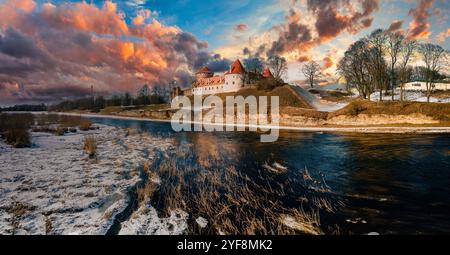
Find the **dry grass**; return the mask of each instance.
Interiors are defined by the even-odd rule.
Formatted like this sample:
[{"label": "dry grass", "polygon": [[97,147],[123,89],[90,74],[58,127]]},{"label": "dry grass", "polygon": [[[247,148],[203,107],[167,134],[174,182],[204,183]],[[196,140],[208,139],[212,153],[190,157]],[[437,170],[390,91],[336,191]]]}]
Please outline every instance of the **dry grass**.
[{"label": "dry grass", "polygon": [[280,114],[286,114],[290,116],[302,116],[310,118],[318,119],[322,120],[326,120],[328,117],[328,113],[326,112],[320,112],[312,109],[308,109],[292,107],[281,107],[280,110]]},{"label": "dry grass", "polygon": [[3,137],[7,143],[17,148],[30,147],[31,145],[31,138],[28,130],[29,130],[34,121],[34,118],[32,114],[0,114],[0,137]]},{"label": "dry grass", "polygon": [[348,93],[337,91],[327,91],[322,93],[321,94],[321,98],[327,101],[334,102],[341,102],[339,103],[346,102],[354,101],[353,100]]},{"label": "dry grass", "polygon": [[91,158],[95,157],[97,152],[97,141],[95,137],[93,136],[86,136],[84,139],[84,149],[85,151],[89,156]]},{"label": "dry grass", "polygon": [[[52,125],[58,125],[59,127],[66,128],[74,128],[78,127],[81,130],[86,131],[91,129],[93,123],[87,118],[80,116],[74,116],[54,114],[40,114],[35,116],[37,127],[44,127]],[[56,131],[55,129],[53,132]]]},{"label": "dry grass", "polygon": [[89,119],[83,118],[82,117],[79,121],[78,125],[80,130],[85,131],[90,130],[92,125],[92,123]]},{"label": "dry grass", "polygon": [[27,212],[32,211],[36,208],[35,207],[31,205],[25,203],[19,202],[14,202],[10,207],[6,208],[7,212],[12,215],[11,223],[12,227],[11,234],[14,235],[16,234],[18,227],[19,229],[21,219]]},{"label": "dry grass", "polygon": [[55,131],[54,133],[58,136],[64,136],[64,134],[68,132],[68,128],[63,127],[59,126],[58,126]]},{"label": "dry grass", "polygon": [[445,91],[439,90],[441,91],[433,91],[431,96],[437,98],[443,99],[446,98],[450,98],[450,91]]},{"label": "dry grass", "polygon": [[450,120],[450,103],[430,103],[408,102],[372,102],[359,100],[351,102],[348,106],[336,112],[328,114],[330,118],[331,117],[341,115],[346,115],[355,116],[361,114],[377,114],[398,115],[421,114],[431,117],[437,120],[445,121]]},{"label": "dry grass", "polygon": [[[161,157],[150,166],[145,162],[143,168],[148,174],[151,181],[157,178],[158,182],[150,181],[137,191],[140,202],[149,201],[164,216],[168,216],[172,210],[180,209],[189,212],[192,216],[189,222],[189,234],[247,234],[251,235],[290,234],[323,234],[320,226],[319,206],[325,208],[324,213],[330,212],[327,208],[337,209],[322,193],[309,190],[303,186],[303,175],[298,175],[296,179],[284,178],[281,182],[278,177],[286,173],[273,174],[262,168],[259,172],[259,176],[250,176],[232,167],[223,168],[226,164],[224,159],[211,159],[203,163],[209,167],[201,167],[192,149],[182,146],[168,155],[161,153]],[[205,228],[200,227],[195,220],[199,217],[203,217],[209,222]],[[284,219],[287,214],[294,219],[295,225],[286,225]],[[305,197],[298,197],[299,190],[304,190]]]},{"label": "dry grass", "polygon": [[354,117],[361,114],[374,115],[378,115],[382,114],[387,115],[402,115],[421,114],[432,118],[441,122],[441,124],[450,124],[450,103],[431,103],[409,102],[374,102],[359,100],[351,101],[348,106],[335,112],[319,112],[315,110],[298,108],[296,107],[280,107],[280,113],[293,117],[299,116],[319,120],[328,120],[337,116],[350,116]]},{"label": "dry grass", "polygon": [[[280,108],[285,106],[303,108],[307,109],[311,109],[312,107],[292,90],[289,86],[281,86],[283,87],[278,87],[270,91],[259,90],[255,88],[244,88],[234,93],[224,93],[215,95],[221,98],[223,102],[226,102],[226,96],[241,96],[245,98],[249,96],[254,96],[258,98],[260,96],[264,96],[268,97],[268,102],[270,105],[270,96],[278,96],[279,98]],[[193,98],[191,95],[191,100],[193,103]]]}]

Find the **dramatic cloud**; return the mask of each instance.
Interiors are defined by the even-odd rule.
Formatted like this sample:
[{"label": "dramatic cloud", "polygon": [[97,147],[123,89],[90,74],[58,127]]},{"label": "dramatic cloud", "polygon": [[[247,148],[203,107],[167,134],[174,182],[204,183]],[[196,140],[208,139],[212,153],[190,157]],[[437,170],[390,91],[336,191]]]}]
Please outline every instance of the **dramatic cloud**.
[{"label": "dramatic cloud", "polygon": [[362,29],[370,27],[373,20],[372,14],[379,9],[379,0],[364,0],[354,3],[347,0],[307,0],[308,9],[316,15],[317,19],[315,26],[319,35],[321,42],[327,41],[334,38],[342,32],[345,31],[352,33],[356,33]]},{"label": "dramatic cloud", "polygon": [[355,34],[362,30],[371,26],[373,19],[372,14],[379,9],[379,0],[363,0],[356,2],[352,2],[348,0],[307,0],[306,5],[309,12],[315,19],[313,26],[303,21],[301,12],[297,10],[291,9],[286,19],[287,22],[275,28],[279,35],[278,40],[274,41],[267,53],[268,56],[282,54],[296,50],[300,52],[297,58],[303,60],[310,58],[304,54],[309,52],[312,48],[329,41],[335,38],[339,35],[344,32]]},{"label": "dramatic cloud", "polygon": [[311,31],[308,26],[305,25],[300,22],[301,13],[291,10],[287,18],[288,23],[277,28],[279,31],[279,38],[271,44],[271,48],[267,52],[268,56],[278,55],[292,50],[297,49],[309,50],[312,46],[316,44],[316,41],[313,39]]},{"label": "dramatic cloud", "polygon": [[408,37],[412,39],[428,39],[431,34],[430,29],[431,25],[429,21],[430,16],[429,9],[433,6],[434,0],[420,0],[416,8],[414,8],[409,11],[409,15],[413,17],[413,20],[409,23]]},{"label": "dramatic cloud", "polygon": [[196,59],[197,59],[194,65],[195,70],[197,70],[205,66],[207,66],[211,71],[216,72],[221,72],[225,71],[229,69],[232,62],[231,60],[224,58],[222,58],[220,54],[211,54],[207,52],[199,52]]},{"label": "dramatic cloud", "polygon": [[403,25],[403,21],[401,20],[396,21],[392,22],[388,29],[386,29],[390,32],[395,32],[399,31],[402,27]]},{"label": "dramatic cloud", "polygon": [[115,3],[108,1],[101,7],[84,2],[74,3],[65,3],[58,6],[48,3],[38,7],[33,0],[9,0],[0,2],[0,66],[0,102],[4,102],[25,100],[44,101],[54,101],[88,94],[91,86],[99,93],[104,94],[127,91],[135,92],[142,84],[157,85],[164,85],[175,79],[183,86],[188,80],[187,74],[204,64],[210,64],[219,70],[230,61],[207,52],[208,44],[174,26],[165,26],[151,16],[150,11],[140,11],[129,26],[126,22],[124,14],[119,11]]}]

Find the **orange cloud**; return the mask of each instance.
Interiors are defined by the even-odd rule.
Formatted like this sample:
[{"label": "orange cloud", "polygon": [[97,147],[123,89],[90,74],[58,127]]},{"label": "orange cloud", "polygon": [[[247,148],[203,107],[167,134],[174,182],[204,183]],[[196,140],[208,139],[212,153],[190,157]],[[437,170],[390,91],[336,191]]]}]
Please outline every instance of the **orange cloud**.
[{"label": "orange cloud", "polygon": [[332,56],[327,56],[323,58],[324,65],[323,66],[323,70],[329,69],[330,68],[334,66],[335,65],[334,60],[330,57]]},{"label": "orange cloud", "polygon": [[117,6],[114,2],[106,1],[102,8],[97,8],[94,4],[89,4],[84,1],[80,3],[65,3],[59,6],[54,6],[50,4],[44,4],[41,14],[42,18],[51,25],[58,26],[69,26],[80,30],[94,32],[98,34],[109,34],[118,36],[128,34],[129,29],[124,19],[124,14],[117,12]]},{"label": "orange cloud", "polygon": [[446,31],[440,32],[437,36],[436,38],[439,43],[445,43],[445,42],[448,36],[449,38],[450,36],[450,28]]},{"label": "orange cloud", "polygon": [[[123,15],[117,8],[115,3],[108,1],[101,7],[84,2],[55,5],[46,2],[38,8],[34,1],[19,0],[0,3],[0,27],[3,31],[0,35],[0,100],[4,101],[14,96],[16,101],[32,99],[45,102],[86,95],[92,84],[98,93],[106,94],[124,91],[135,91],[145,83],[151,86],[167,84],[174,79],[189,82],[189,70],[193,70],[210,61],[220,61],[207,52],[207,43],[199,41],[196,37],[176,27],[163,25],[156,19],[149,20],[151,11],[141,11],[134,26],[128,26]],[[14,91],[17,86],[22,88],[20,93]]]},{"label": "orange cloud", "polygon": [[434,0],[420,0],[417,7],[410,10],[409,15],[413,17],[413,20],[410,22],[408,32],[408,38],[413,39],[428,39],[431,34],[430,29],[431,25],[429,21],[430,16],[429,9],[434,5]]},{"label": "orange cloud", "polygon": [[315,17],[314,30],[311,25],[301,21],[302,14],[297,10],[291,9],[287,15],[285,23],[275,27],[278,34],[278,39],[273,42],[268,48],[267,53],[268,56],[286,54],[292,51],[298,51],[299,55],[303,56],[315,47],[331,40],[335,38],[344,32],[355,34],[363,29],[370,27],[373,21],[373,13],[379,9],[379,0],[362,0],[354,3],[347,0],[336,0],[332,1],[306,1],[307,10]]},{"label": "orange cloud", "polygon": [[151,12],[148,10],[140,10],[137,15],[133,20],[133,25],[137,26],[141,26],[145,24],[146,19],[147,19],[151,17]]}]

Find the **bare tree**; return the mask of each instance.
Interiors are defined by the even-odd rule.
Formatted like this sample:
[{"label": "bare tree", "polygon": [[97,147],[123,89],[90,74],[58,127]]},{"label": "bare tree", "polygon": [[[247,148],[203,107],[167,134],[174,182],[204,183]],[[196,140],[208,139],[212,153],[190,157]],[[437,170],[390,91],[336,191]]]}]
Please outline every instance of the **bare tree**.
[{"label": "bare tree", "polygon": [[285,58],[278,56],[273,56],[269,58],[268,63],[273,75],[275,79],[280,81],[284,80],[281,78],[286,74],[287,70],[287,62]]},{"label": "bare tree", "polygon": [[372,60],[374,51],[368,48],[368,43],[367,39],[363,39],[354,43],[350,47],[345,53],[344,57],[340,61],[338,65],[338,71],[341,76],[345,78],[348,88],[355,88],[364,99],[370,99],[371,94],[374,92],[375,88],[373,80],[374,80],[374,74],[372,70]]},{"label": "bare tree", "polygon": [[317,77],[321,74],[320,71],[320,65],[314,61],[310,61],[306,63],[305,63],[302,68],[302,73],[304,74],[308,81],[312,89],[314,87],[314,83]]},{"label": "bare tree", "polygon": [[403,42],[405,38],[403,35],[398,32],[393,33],[391,32],[387,32],[387,45],[386,50],[390,58],[389,75],[390,85],[392,97],[392,101],[394,101],[394,96],[396,81],[396,72],[395,72],[397,61],[398,63],[398,58],[401,51],[402,50]]},{"label": "bare tree", "polygon": [[426,90],[427,102],[429,102],[434,86],[435,78],[437,72],[438,74],[446,57],[446,52],[441,46],[428,43],[420,45],[418,50],[425,65],[426,70],[425,72]]},{"label": "bare tree", "polygon": [[417,46],[417,41],[415,40],[403,40],[399,57],[399,64],[398,71],[400,83],[400,100],[403,101],[404,99],[404,84],[408,82],[409,81],[412,74],[412,68],[408,65],[409,63],[412,59],[414,55],[415,50]]},{"label": "bare tree", "polygon": [[387,38],[385,31],[381,29],[377,29],[370,34],[367,39],[369,48],[372,50],[372,71],[374,75],[374,81],[380,93],[379,99],[381,102],[383,98],[382,93],[386,86],[386,62],[384,58],[385,56],[385,49]]}]

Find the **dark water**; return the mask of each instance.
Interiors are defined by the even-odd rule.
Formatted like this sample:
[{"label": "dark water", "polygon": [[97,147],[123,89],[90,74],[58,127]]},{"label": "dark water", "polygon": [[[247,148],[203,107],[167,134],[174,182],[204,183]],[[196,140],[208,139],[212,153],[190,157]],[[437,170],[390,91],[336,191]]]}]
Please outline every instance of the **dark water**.
[{"label": "dark water", "polygon": [[450,135],[409,135],[309,133],[289,131],[281,132],[279,140],[274,143],[259,143],[259,134],[246,132],[194,133],[174,133],[168,123],[98,118],[92,119],[97,123],[123,127],[131,127],[166,137],[173,137],[180,144],[192,144],[199,161],[206,158],[225,157],[227,163],[243,171],[251,172],[269,161],[279,162],[288,167],[291,174],[297,174],[307,167],[311,173],[324,172],[327,183],[335,195],[347,205],[336,215],[333,221],[346,233],[360,233],[377,232],[383,234],[414,234],[427,233],[431,234],[450,233]]}]

